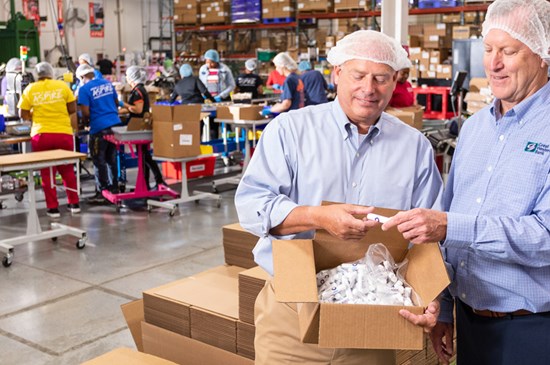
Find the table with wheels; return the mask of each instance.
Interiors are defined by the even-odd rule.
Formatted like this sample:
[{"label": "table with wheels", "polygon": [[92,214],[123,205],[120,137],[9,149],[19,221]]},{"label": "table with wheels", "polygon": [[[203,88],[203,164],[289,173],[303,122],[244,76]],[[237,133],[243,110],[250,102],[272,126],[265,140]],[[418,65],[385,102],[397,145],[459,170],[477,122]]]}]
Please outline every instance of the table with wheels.
[{"label": "table with wheels", "polygon": [[[31,151],[30,145],[31,137],[27,135],[28,136],[18,136],[4,135],[0,135],[0,146],[9,147],[13,145],[19,145],[19,153],[26,153]],[[14,194],[16,201],[21,202],[24,197],[24,193],[26,189],[15,189]],[[4,195],[0,195],[0,209],[6,208],[5,207],[2,200],[5,200]],[[14,151],[10,151],[8,154],[14,153]]]},{"label": "table with wheels", "polygon": [[134,191],[130,192],[113,193],[107,190],[103,190],[102,195],[111,202],[116,205],[116,211],[120,212],[123,200],[138,199],[168,196],[175,198],[179,196],[179,194],[165,185],[159,185],[157,190],[148,190],[148,182],[145,181],[145,177],[143,169],[143,159],[142,146],[144,145],[149,146],[152,140],[124,140],[118,139],[116,134],[103,136],[106,140],[115,144],[119,148],[125,145],[130,145],[133,154],[133,146],[136,146],[138,157],[138,170],[135,187]]},{"label": "table with wheels", "polygon": [[188,161],[192,161],[198,158],[215,156],[211,154],[209,155],[202,155],[193,157],[181,158],[169,158],[156,156],[152,157],[156,160],[170,162],[181,162],[181,189],[180,198],[166,201],[147,200],[148,207],[148,211],[151,212],[153,206],[169,209],[169,213],[170,217],[174,216],[179,204],[192,201],[198,202],[199,200],[208,199],[212,199],[217,201],[217,207],[221,207],[221,195],[207,192],[197,192],[193,191],[190,196],[188,191],[187,180],[187,167],[186,165]]},{"label": "table with wheels", "polygon": [[[52,150],[50,151],[33,152],[22,154],[0,156],[0,172],[6,172],[26,170],[28,173],[28,195],[29,205],[27,219],[27,229],[25,235],[18,237],[0,240],[0,252],[5,253],[2,262],[3,266],[7,267],[11,265],[14,253],[14,246],[21,244],[50,238],[55,241],[60,236],[69,235],[79,238],[75,246],[80,249],[85,247],[87,239],[86,231],[58,223],[51,223],[51,229],[46,231],[42,231],[38,217],[36,206],[34,175],[34,171],[49,167],[52,178],[52,184],[55,184],[52,167],[61,165],[72,164],[77,164],[77,175],[78,175],[80,160],[86,158],[86,154],[63,150]],[[77,186],[76,192],[79,193],[80,187],[79,176],[77,176]]]},{"label": "table with wheels", "polygon": [[[216,184],[220,185],[225,183],[238,185],[242,176],[246,170],[251,157],[251,147],[248,135],[250,128],[252,128],[253,138],[252,147],[256,147],[256,127],[259,125],[263,125],[269,123],[273,118],[266,118],[268,119],[252,120],[244,120],[222,119],[215,119],[215,122],[230,125],[228,124],[234,125],[237,130],[235,134],[238,138],[238,129],[240,128],[244,129],[245,135],[245,150],[242,171],[240,175],[214,180],[213,183],[213,188],[216,192]],[[227,131],[224,127],[223,136],[223,141],[227,146]]]}]

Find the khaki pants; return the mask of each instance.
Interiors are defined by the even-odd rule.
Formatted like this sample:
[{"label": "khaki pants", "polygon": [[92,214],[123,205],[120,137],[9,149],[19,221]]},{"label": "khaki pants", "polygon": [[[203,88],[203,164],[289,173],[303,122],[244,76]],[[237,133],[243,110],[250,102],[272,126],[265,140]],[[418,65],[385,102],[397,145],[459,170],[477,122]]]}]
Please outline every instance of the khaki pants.
[{"label": "khaki pants", "polygon": [[395,351],[389,350],[343,349],[333,349],[321,348],[314,344],[305,344],[300,341],[298,318],[295,306],[277,302],[271,282],[268,281],[258,296],[255,303],[255,322],[256,330],[255,341],[256,365],[314,364],[333,365],[395,365]]}]

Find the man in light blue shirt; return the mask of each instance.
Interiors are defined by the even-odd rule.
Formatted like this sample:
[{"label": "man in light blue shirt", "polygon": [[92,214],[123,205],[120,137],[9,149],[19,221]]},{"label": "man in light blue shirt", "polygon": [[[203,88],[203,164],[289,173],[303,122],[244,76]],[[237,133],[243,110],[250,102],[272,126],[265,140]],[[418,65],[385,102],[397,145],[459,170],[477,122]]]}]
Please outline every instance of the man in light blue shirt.
[{"label": "man in light blue shirt", "polygon": [[[439,209],[442,190],[442,181],[435,164],[431,145],[421,133],[395,118],[383,112],[391,97],[396,83],[397,71],[409,63],[406,53],[399,43],[387,36],[373,31],[358,31],[342,39],[329,53],[328,60],[334,66],[338,85],[338,98],[333,102],[288,112],[276,117],[266,128],[237,190],[235,201],[242,226],[260,237],[254,251],[255,261],[273,275],[272,250],[271,239],[289,239],[312,238],[315,229],[324,229],[340,239],[359,239],[378,223],[355,218],[353,214],[366,214],[372,211],[372,206],[400,209],[419,207]],[[298,334],[298,319],[295,306],[275,302],[272,286],[268,283],[257,298],[255,311],[256,337],[256,364],[306,363],[311,364],[395,364],[395,350],[323,349],[315,345],[301,343]],[[410,317],[416,323],[429,328],[435,325],[438,309],[437,303],[432,303],[424,315]],[[345,203],[331,206],[319,206],[323,200]]]},{"label": "man in light blue shirt", "polygon": [[444,197],[444,207],[447,213],[419,209],[400,213],[383,226],[383,230],[396,225],[406,238],[416,243],[442,241],[453,282],[449,288],[454,300],[449,295],[443,303],[439,321],[431,335],[437,354],[447,364],[453,351],[453,303],[456,306],[457,340],[457,365],[511,364],[550,364],[550,358],[550,229],[550,85],[547,76],[550,59],[550,3],[545,0],[496,0],[489,8],[483,25],[484,45],[484,67],[496,100],[467,121],[461,131]]}]

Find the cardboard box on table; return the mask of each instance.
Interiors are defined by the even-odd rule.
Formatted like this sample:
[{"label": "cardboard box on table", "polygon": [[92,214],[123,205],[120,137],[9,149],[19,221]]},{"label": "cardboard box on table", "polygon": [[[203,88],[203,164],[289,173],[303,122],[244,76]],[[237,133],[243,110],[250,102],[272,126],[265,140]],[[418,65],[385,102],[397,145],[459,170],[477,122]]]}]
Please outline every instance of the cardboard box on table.
[{"label": "cardboard box on table", "polygon": [[[415,245],[408,249],[409,244],[395,228],[384,233],[379,227],[369,231],[365,238],[359,241],[342,241],[321,230],[317,231],[314,240],[277,240],[273,242],[274,268],[274,285],[277,301],[304,303],[299,310],[300,339],[306,343],[318,343],[320,347],[329,348],[399,349],[412,350],[421,350],[423,346],[423,329],[412,324],[399,315],[398,311],[404,308],[417,315],[422,314],[426,306],[450,283],[438,243]],[[375,243],[384,243],[397,263],[408,258],[408,268],[405,278],[423,301],[409,307],[380,305],[319,303],[316,281],[316,273],[321,270],[335,267],[342,263],[354,261],[363,257],[367,251],[369,245]],[[392,217],[397,211],[388,209],[376,208],[375,213]]]},{"label": "cardboard box on table", "polygon": [[155,156],[174,158],[180,158],[191,157],[200,155],[200,126],[201,104],[190,104],[173,106],[165,105],[152,105],[153,123],[153,143]]},{"label": "cardboard box on table", "polygon": [[259,120],[264,118],[261,113],[263,106],[254,105],[238,104],[233,104],[235,105],[217,107],[217,119],[232,120]]},{"label": "cardboard box on table", "polygon": [[417,129],[422,129],[423,125],[423,117],[424,111],[423,107],[419,106],[410,106],[412,107],[395,108],[389,107],[384,111],[398,118],[405,123]]}]

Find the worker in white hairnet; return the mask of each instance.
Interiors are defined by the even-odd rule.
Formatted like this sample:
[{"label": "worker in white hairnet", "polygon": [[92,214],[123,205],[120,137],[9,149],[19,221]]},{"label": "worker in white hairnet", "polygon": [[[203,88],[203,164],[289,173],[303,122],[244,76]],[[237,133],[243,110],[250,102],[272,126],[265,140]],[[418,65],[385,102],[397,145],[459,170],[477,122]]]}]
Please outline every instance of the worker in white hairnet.
[{"label": "worker in white hairnet", "polygon": [[[123,102],[121,106],[129,111],[130,115],[128,122],[133,118],[144,118],[145,114],[150,112],[150,102],[148,93],[145,87],[145,83],[147,80],[147,72],[143,67],[135,66],[136,65],[128,67],[126,71],[126,78],[132,89],[128,98],[128,102]],[[156,190],[160,189],[160,186],[167,186],[167,184],[164,180],[158,164],[153,159],[147,145],[141,145],[144,168],[144,175],[147,186],[149,188],[150,173],[152,170],[156,184],[152,187],[152,190]]]},{"label": "worker in white hairnet", "polygon": [[[29,84],[23,92],[18,105],[20,117],[24,120],[32,121],[31,136],[31,147],[34,152],[60,149],[74,151],[74,134],[77,129],[76,110],[76,100],[66,83],[60,80],[55,80],[55,73],[53,67],[48,62],[41,62],[36,65],[35,70],[38,76],[38,81]],[[80,210],[76,176],[72,164],[40,169],[47,210],[46,214],[51,218],[60,218],[60,212],[55,183],[51,181],[57,170],[61,176],[66,190],[68,203],[66,208],[72,213],[79,213]]]},{"label": "worker in white hairnet", "polygon": [[444,363],[448,363],[453,353],[453,306],[456,313],[457,365],[514,364],[542,365],[550,363],[550,298],[550,184],[550,83],[547,76],[550,62],[550,3],[545,0],[497,0],[489,6],[482,28],[484,50],[483,63],[495,101],[468,119],[461,130],[444,196],[444,212],[428,210],[414,210],[400,213],[382,227],[387,228],[395,226],[413,243],[436,242],[441,240],[453,281],[441,303],[441,316],[431,335],[435,350]]},{"label": "worker in white hairnet", "polygon": [[276,67],[276,71],[285,77],[285,81],[282,87],[281,101],[269,108],[265,108],[262,112],[265,116],[274,113],[280,113],[301,108],[303,108],[305,104],[304,91],[304,84],[297,73],[298,66],[296,62],[291,58],[289,54],[285,52],[281,52],[274,57],[273,62]]},{"label": "worker in white hairnet", "polygon": [[91,56],[87,53],[83,53],[78,57],[78,61],[79,65],[86,64],[92,67],[94,71],[94,78],[103,78],[103,76],[101,72],[94,67],[94,64]]},{"label": "worker in white hairnet", "polygon": [[253,99],[257,99],[259,95],[263,93],[262,87],[263,85],[263,81],[260,76],[256,73],[257,65],[256,59],[248,59],[245,63],[245,68],[244,72],[238,75],[236,79],[236,91],[242,93],[251,93]]},{"label": "worker in white hairnet", "polygon": [[[338,95],[335,101],[291,111],[274,118],[266,127],[237,189],[235,200],[240,222],[244,228],[258,236],[259,240],[253,251],[256,263],[272,275],[279,275],[273,268],[272,239],[312,239],[315,229],[323,229],[342,241],[362,239],[370,229],[379,225],[376,221],[354,218],[373,211],[374,206],[404,210],[417,207],[439,209],[442,192],[442,181],[434,161],[433,148],[423,134],[392,116],[383,112],[392,95],[398,72],[408,60],[406,52],[396,40],[379,32],[360,30],[345,37],[328,53],[328,61],[333,65],[338,85]],[[396,359],[394,350],[342,349],[321,348],[317,345],[301,343],[296,304],[276,302],[274,289],[269,279],[257,298],[255,308],[255,334],[256,364],[361,364],[378,365],[395,364]],[[427,304],[425,314],[415,316],[404,310],[402,315],[428,330],[435,325],[439,309],[438,302]],[[322,201],[338,202],[343,204],[320,206]],[[303,308],[312,304],[298,304]]]}]

